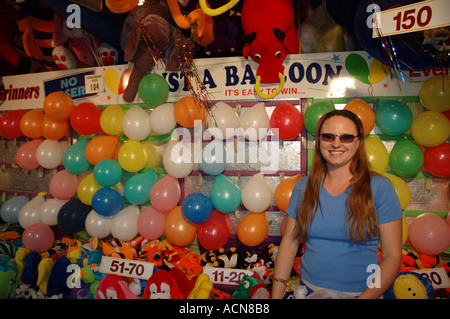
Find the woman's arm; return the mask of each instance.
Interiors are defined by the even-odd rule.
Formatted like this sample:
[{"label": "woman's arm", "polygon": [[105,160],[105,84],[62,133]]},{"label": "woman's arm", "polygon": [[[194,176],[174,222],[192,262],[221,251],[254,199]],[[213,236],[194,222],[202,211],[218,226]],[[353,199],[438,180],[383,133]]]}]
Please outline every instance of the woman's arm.
[{"label": "woman's arm", "polygon": [[359,297],[361,299],[375,299],[380,297],[392,284],[396,278],[400,269],[402,253],[402,220],[401,219],[379,225],[380,238],[382,259],[380,263],[379,268],[375,274],[374,279],[372,283],[372,287],[368,287]]},{"label": "woman's arm", "polygon": [[[299,245],[299,240],[293,236],[296,223],[296,220],[289,216],[287,218],[284,232],[283,237],[280,244],[275,263],[274,274],[274,278],[278,278],[284,280],[289,280],[295,256],[296,256]],[[286,288],[286,284],[279,281],[273,280],[271,299],[280,299],[284,297],[285,292]]]}]

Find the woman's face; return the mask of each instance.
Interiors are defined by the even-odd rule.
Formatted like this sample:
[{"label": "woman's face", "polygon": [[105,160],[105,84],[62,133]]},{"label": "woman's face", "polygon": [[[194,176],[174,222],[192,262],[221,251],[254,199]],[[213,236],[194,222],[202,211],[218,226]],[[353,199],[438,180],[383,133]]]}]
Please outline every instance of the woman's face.
[{"label": "woman's face", "polygon": [[[320,150],[327,163],[328,170],[335,169],[342,167],[349,167],[350,163],[358,148],[360,141],[358,137],[355,137],[353,141],[349,143],[342,143],[339,137],[335,137],[333,142],[324,141],[320,136]],[[320,133],[322,134],[345,135],[343,134],[358,136],[357,128],[353,121],[343,116],[332,116],[323,122]]]}]

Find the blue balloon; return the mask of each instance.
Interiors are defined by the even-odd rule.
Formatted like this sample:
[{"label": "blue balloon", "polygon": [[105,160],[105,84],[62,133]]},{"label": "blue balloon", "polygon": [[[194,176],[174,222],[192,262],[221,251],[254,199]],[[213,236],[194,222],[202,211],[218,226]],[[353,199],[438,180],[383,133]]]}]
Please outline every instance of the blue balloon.
[{"label": "blue balloon", "polygon": [[214,207],[219,211],[223,213],[229,213],[233,212],[240,206],[241,202],[241,191],[238,186],[223,174],[220,174],[215,177],[211,192],[211,201]]},{"label": "blue balloon", "polygon": [[110,159],[105,159],[98,162],[94,167],[93,171],[94,179],[102,186],[107,187],[111,187],[117,184],[121,180],[123,173],[122,169],[120,165],[116,160]]},{"label": "blue balloon", "polygon": [[103,216],[113,216],[119,212],[122,207],[123,203],[122,197],[118,191],[112,188],[106,187],[101,188],[95,192],[92,198],[92,208],[99,214]]},{"label": "blue balloon", "polygon": [[206,174],[211,175],[217,175],[223,172],[226,168],[227,163],[226,162],[226,149],[222,141],[218,139],[214,139],[214,140],[207,144],[204,148],[202,154],[202,160],[200,163],[200,167]]},{"label": "blue balloon", "polygon": [[157,174],[153,171],[147,171],[149,172],[142,173],[135,175],[128,179],[124,186],[124,196],[126,200],[135,205],[140,205],[146,203],[149,199],[151,189],[157,180]]},{"label": "blue balloon", "polygon": [[85,221],[87,216],[92,209],[90,205],[83,204],[79,199],[73,199],[64,204],[59,211],[57,219],[58,225],[62,230],[68,233],[75,233],[79,232],[85,228]]},{"label": "blue balloon", "polygon": [[413,117],[412,113],[409,107],[404,103],[400,101],[393,99],[378,99],[375,105],[375,115],[376,123],[379,129],[385,134],[392,136],[396,136],[404,134],[410,127],[412,123]]},{"label": "blue balloon", "polygon": [[201,193],[190,193],[184,200],[182,204],[182,212],[184,217],[190,222],[196,224],[200,224],[207,221],[210,217],[213,211],[213,206],[210,199],[205,195]]},{"label": "blue balloon", "polygon": [[28,203],[29,199],[27,196],[17,196],[11,198],[4,202],[2,206],[1,205],[0,214],[1,218],[7,223],[13,224],[18,223],[18,216],[20,211],[25,204]]},{"label": "blue balloon", "polygon": [[80,174],[88,170],[91,164],[88,161],[85,155],[85,151],[86,147],[90,140],[85,139],[81,139],[69,147],[65,152],[63,158],[63,164],[66,170],[73,174]]}]

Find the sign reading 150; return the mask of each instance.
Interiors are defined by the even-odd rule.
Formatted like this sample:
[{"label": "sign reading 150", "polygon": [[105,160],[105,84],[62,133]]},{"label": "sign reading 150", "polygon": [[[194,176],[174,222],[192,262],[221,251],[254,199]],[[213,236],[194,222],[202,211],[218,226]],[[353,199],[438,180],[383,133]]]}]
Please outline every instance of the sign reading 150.
[{"label": "sign reading 150", "polygon": [[417,23],[417,26],[422,28],[428,25],[432,17],[432,8],[429,6],[424,6],[417,10],[414,8],[403,11],[399,11],[392,19],[396,22],[395,27],[396,31],[412,29]]}]

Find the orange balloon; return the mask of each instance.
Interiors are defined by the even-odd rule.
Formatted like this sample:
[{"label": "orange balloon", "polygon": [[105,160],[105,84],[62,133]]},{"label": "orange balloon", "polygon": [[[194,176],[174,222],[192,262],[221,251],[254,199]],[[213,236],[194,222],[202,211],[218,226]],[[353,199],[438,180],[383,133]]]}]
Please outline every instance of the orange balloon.
[{"label": "orange balloon", "polygon": [[85,150],[85,154],[87,161],[93,165],[97,164],[100,161],[104,159],[112,159],[117,154],[119,139],[117,136],[112,136],[107,135],[103,136],[98,136],[92,139],[86,146]]},{"label": "orange balloon", "polygon": [[297,175],[292,176],[282,181],[276,188],[274,193],[274,197],[275,203],[277,206],[281,211],[286,211],[287,207],[288,207],[291,195],[296,183],[299,179],[304,177],[305,176],[301,174],[297,174]]},{"label": "orange balloon", "polygon": [[372,130],[375,124],[375,113],[368,103],[359,98],[354,98],[348,102],[344,108],[344,109],[352,112],[357,115],[360,119],[363,125],[364,131],[364,135],[367,136]]},{"label": "orange balloon", "polygon": [[44,112],[40,109],[32,109],[23,115],[20,120],[20,128],[23,134],[28,137],[33,139],[38,138],[42,136],[42,123],[44,116]]},{"label": "orange balloon", "polygon": [[260,245],[264,241],[267,236],[268,230],[268,224],[265,213],[251,213],[247,215],[239,222],[237,230],[237,235],[241,243],[249,247],[254,247]]},{"label": "orange balloon", "polygon": [[166,218],[165,229],[165,233],[167,241],[172,244],[176,246],[183,247],[189,245],[195,238],[197,231],[197,227],[185,219],[182,212],[181,206],[177,206],[168,213]]},{"label": "orange balloon", "polygon": [[177,122],[180,125],[187,128],[193,128],[195,124],[194,121],[198,120],[203,121],[205,117],[205,111],[202,106],[195,102],[194,98],[190,96],[186,97],[183,97],[175,103],[174,110],[174,115]]},{"label": "orange balloon", "polygon": [[48,95],[44,100],[44,104],[43,106],[45,114],[51,119],[56,120],[65,120],[69,118],[71,113],[75,106],[73,101],[71,97],[67,94],[63,92],[53,92]]},{"label": "orange balloon", "polygon": [[45,115],[43,118],[42,123],[42,135],[46,138],[52,140],[58,140],[68,135],[68,128],[69,130],[68,120],[53,120],[49,118]]},{"label": "orange balloon", "polygon": [[105,3],[109,10],[114,13],[123,13],[127,12],[131,10],[137,6],[139,2],[139,0],[106,0]]}]

